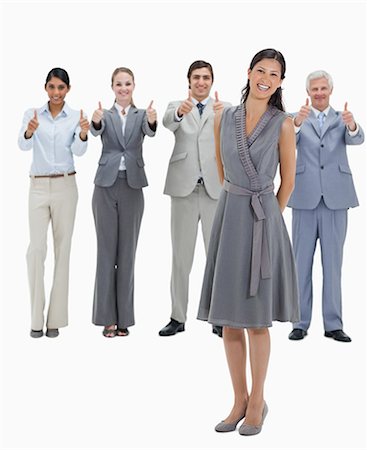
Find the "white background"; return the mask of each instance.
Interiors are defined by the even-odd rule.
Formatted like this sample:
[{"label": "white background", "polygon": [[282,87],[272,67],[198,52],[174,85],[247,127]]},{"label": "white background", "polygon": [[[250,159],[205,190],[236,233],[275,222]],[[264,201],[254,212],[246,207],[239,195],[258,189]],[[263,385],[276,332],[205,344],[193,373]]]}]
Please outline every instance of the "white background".
[{"label": "white background", "polygon": [[[314,313],[309,335],[303,342],[290,342],[287,337],[292,325],[275,323],[272,329],[272,351],[265,392],[270,411],[261,434],[253,438],[240,437],[237,433],[215,434],[213,426],[225,417],[231,408],[232,392],[222,342],[212,334],[210,326],[196,320],[205,257],[201,235],[198,240],[190,287],[190,301],[186,332],[170,338],[160,338],[157,331],[170,320],[170,199],[162,194],[167,166],[173,144],[173,135],[160,124],[168,102],[187,96],[186,70],[196,58],[212,62],[215,76],[214,88],[222,99],[237,105],[251,58],[259,50],[270,46],[282,51],[288,64],[283,94],[287,110],[296,112],[306,99],[304,81],[310,70],[325,69],[333,75],[335,86],[331,101],[334,109],[342,109],[345,101],[366,131],[366,7],[364,2],[289,3],[259,2],[113,3],[55,3],[15,2],[2,4],[2,161],[3,291],[2,295],[3,379],[3,449],[32,449],[193,448],[217,449],[248,448],[365,448],[366,412],[366,191],[366,144],[347,150],[361,206],[349,211],[349,225],[343,267],[343,314],[345,331],[354,339],[349,345],[324,338],[321,316],[321,270],[319,249],[316,253],[314,271]],[[128,338],[105,339],[91,321],[96,252],[95,234],[91,206],[93,180],[100,152],[100,140],[90,136],[87,154],[76,160],[79,201],[72,249],[70,277],[70,323],[55,340],[29,338],[30,312],[25,257],[28,240],[27,195],[31,154],[17,149],[17,137],[25,109],[40,106],[48,100],[43,87],[48,70],[59,65],[69,72],[72,88],[66,100],[72,108],[84,110],[90,118],[99,100],[106,109],[114,103],[109,79],[115,67],[126,66],[134,70],[136,81],[134,100],[138,107],[146,107],[152,99],[160,120],[157,136],[144,142],[144,152],[149,185],[145,190],[145,210],[138,248],[135,281],[136,325]],[[51,231],[46,265],[47,293],[51,283],[53,262]],[[285,212],[286,224],[290,227],[290,209]]]}]

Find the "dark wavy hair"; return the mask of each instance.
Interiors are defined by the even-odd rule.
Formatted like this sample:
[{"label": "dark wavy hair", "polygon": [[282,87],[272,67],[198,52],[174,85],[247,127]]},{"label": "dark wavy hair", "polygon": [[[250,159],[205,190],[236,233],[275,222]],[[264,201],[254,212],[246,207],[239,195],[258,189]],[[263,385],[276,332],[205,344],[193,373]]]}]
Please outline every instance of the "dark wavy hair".
[{"label": "dark wavy hair", "polygon": [[51,69],[46,78],[45,87],[47,84],[51,79],[53,77],[59,78],[61,80],[66,84],[69,89],[70,85],[70,81],[68,73],[64,69],[60,68],[55,68]]},{"label": "dark wavy hair", "polygon": [[[264,59],[273,59],[279,62],[281,69],[281,79],[283,80],[285,77],[286,65],[284,57],[281,52],[271,48],[259,51],[253,58],[250,65],[249,69],[252,70],[257,63]],[[282,99],[282,90],[280,86],[270,98],[268,104],[272,105],[282,111],[286,111],[285,110]],[[241,99],[241,103],[245,103],[248,97],[250,90],[249,80],[248,79],[247,84],[241,91],[242,96]]]}]

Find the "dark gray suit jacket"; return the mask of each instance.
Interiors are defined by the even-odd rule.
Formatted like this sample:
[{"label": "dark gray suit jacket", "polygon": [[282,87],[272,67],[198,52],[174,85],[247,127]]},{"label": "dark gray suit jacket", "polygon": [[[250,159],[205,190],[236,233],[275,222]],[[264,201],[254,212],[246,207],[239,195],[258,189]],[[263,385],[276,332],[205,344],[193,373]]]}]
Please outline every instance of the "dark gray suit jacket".
[{"label": "dark gray suit jacket", "polygon": [[137,189],[147,186],[148,184],[144,168],[144,162],[142,154],[142,146],[145,135],[154,136],[155,132],[150,128],[147,120],[146,111],[132,106],[130,108],[126,119],[125,136],[122,132],[122,122],[116,109],[113,105],[110,110],[104,110],[104,114],[101,123],[101,130],[96,130],[92,122],[90,128],[91,133],[95,136],[101,135],[102,145],[102,152],[94,181],[95,185],[103,187],[112,187],[117,177],[122,154],[125,159],[128,186]]}]

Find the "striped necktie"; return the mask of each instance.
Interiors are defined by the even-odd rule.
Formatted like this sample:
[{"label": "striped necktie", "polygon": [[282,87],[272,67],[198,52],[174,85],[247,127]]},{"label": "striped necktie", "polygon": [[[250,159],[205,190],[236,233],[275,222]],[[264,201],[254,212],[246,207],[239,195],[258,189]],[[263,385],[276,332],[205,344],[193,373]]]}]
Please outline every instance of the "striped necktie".
[{"label": "striped necktie", "polygon": [[205,105],[199,102],[197,105],[197,107],[199,111],[200,116],[202,116],[203,110],[205,106]]}]

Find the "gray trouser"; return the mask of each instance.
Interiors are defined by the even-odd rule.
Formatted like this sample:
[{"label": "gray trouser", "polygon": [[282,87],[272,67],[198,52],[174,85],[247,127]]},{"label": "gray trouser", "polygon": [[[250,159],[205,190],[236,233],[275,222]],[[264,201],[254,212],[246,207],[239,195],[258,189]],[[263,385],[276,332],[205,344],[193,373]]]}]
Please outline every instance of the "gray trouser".
[{"label": "gray trouser", "polygon": [[312,210],[292,209],[292,237],[298,277],[300,300],[301,320],[294,324],[294,328],[299,328],[305,330],[309,328],[311,320],[313,296],[312,281],[312,272],[313,260],[317,239],[320,240],[323,276],[322,306],[324,327],[325,331],[343,329],[342,314],[341,271],[342,267],[343,249],[347,228],[347,209],[337,210],[329,210],[322,199],[318,206]]},{"label": "gray trouser", "polygon": [[92,202],[97,238],[97,263],[93,310],[93,324],[108,326],[116,323],[120,329],[134,325],[134,269],[136,249],[144,207],[144,199],[142,189],[133,189],[127,183],[125,171],[120,171],[114,185],[110,187],[103,187],[95,186]]},{"label": "gray trouser", "polygon": [[171,280],[172,318],[182,323],[186,321],[187,308],[188,304],[189,280],[189,275],[191,271],[193,261],[199,221],[201,220],[202,230],[206,254],[208,249],[212,225],[217,205],[217,201],[209,197],[203,185],[197,185],[193,192],[186,197],[171,197],[171,228],[172,250],[172,269]]}]

